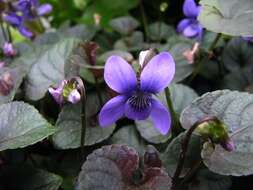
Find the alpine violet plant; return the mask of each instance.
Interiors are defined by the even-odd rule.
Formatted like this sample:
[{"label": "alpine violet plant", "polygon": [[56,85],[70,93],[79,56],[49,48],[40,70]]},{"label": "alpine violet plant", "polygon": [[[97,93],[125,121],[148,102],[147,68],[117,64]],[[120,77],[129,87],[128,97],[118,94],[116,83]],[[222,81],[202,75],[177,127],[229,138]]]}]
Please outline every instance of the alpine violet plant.
[{"label": "alpine violet plant", "polygon": [[[150,116],[155,128],[159,130],[160,133],[165,135],[170,130],[171,120],[170,113],[164,105],[153,96],[162,91],[169,85],[173,78],[175,73],[175,63],[171,55],[167,52],[162,52],[153,57],[142,69],[139,75],[136,76],[136,74],[131,65],[122,58],[118,56],[112,56],[108,58],[105,65],[104,76],[105,81],[110,88],[120,94],[113,98],[104,105],[99,114],[99,122],[102,128],[112,125],[116,121],[123,116],[125,116],[130,119],[137,120],[145,120]],[[140,60],[143,61],[143,51],[140,54]]]},{"label": "alpine violet plant", "polygon": [[186,37],[191,38],[196,38],[197,40],[201,40],[203,32],[203,28],[199,22],[198,22],[197,18],[200,12],[201,6],[197,6],[194,0],[185,0],[183,6],[183,12],[186,17],[187,17],[180,21],[177,27],[177,31]]}]

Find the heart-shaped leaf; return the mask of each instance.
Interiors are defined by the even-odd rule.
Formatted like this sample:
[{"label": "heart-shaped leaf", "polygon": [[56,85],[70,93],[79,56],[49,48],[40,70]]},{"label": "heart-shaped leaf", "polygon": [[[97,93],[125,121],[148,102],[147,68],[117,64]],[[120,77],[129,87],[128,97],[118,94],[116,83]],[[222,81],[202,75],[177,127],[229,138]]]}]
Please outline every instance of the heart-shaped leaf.
[{"label": "heart-shaped leaf", "polygon": [[253,18],[253,2],[250,0],[240,0],[242,1],[234,0],[201,0],[200,3],[202,7],[200,14],[198,18],[201,24],[207,29],[217,33],[221,33],[234,36],[253,36],[253,24],[252,26]]},{"label": "heart-shaped leaf", "polygon": [[253,45],[244,40],[243,39],[238,37],[231,40],[229,42],[225,48],[222,55],[222,60],[224,64],[224,65],[230,72],[234,72],[245,67],[248,67],[252,68],[253,56]]},{"label": "heart-shaped leaf", "polygon": [[[193,100],[199,96],[190,88],[184,85],[180,84],[173,84],[169,87],[170,91],[173,105],[175,110],[178,115],[180,115],[181,111],[193,101],[191,100]],[[136,125],[138,130],[143,138],[149,142],[157,144],[166,142],[170,137],[170,132],[166,135],[161,135],[154,127],[151,121],[150,119],[146,120],[136,121]],[[167,106],[167,103],[164,91],[157,96],[162,103]]]},{"label": "heart-shaped leaf", "polygon": [[[50,85],[55,85],[65,78],[64,71],[65,64],[67,63],[69,57],[74,49],[80,41],[76,39],[65,39],[55,44],[50,46],[44,51],[40,52],[40,56],[35,59],[37,60],[31,68],[30,72],[28,74],[26,85],[26,95],[29,99],[33,100],[37,100],[42,98],[46,94],[47,90]],[[34,56],[39,56],[35,54]]]},{"label": "heart-shaped leaf", "polygon": [[154,23],[153,23],[148,26],[149,36],[151,39],[155,41],[169,38],[170,37],[175,34],[175,31],[173,27],[168,25],[163,22],[156,22]]},{"label": "heart-shaped leaf", "polygon": [[[80,147],[81,131],[81,103],[74,105],[68,105],[64,106],[58,118],[56,123],[56,127],[58,130],[53,136],[53,142],[56,148],[63,149],[77,148]],[[100,142],[108,138],[112,133],[115,127],[115,125],[105,128],[101,128],[98,124],[98,120],[99,102],[98,98],[96,94],[93,93],[87,96],[86,111],[87,109],[86,118],[86,126],[87,124],[85,139],[85,145],[92,145]]]},{"label": "heart-shaped leaf", "polygon": [[130,16],[123,16],[125,17],[120,17],[113,19],[109,22],[110,25],[113,29],[121,34],[126,35],[130,34],[139,26],[139,22],[134,18]]},{"label": "heart-shaped leaf", "polygon": [[10,103],[4,104],[0,106],[0,130],[1,128],[0,135],[0,151],[4,150],[9,149],[21,148],[35,143],[40,141],[52,134],[56,131],[38,112],[35,108],[23,102],[12,102]]},{"label": "heart-shaped leaf", "polygon": [[221,90],[207,93],[197,99],[182,112],[180,120],[182,125],[185,129],[189,129],[195,122],[208,116],[216,116],[227,125],[230,137],[236,147],[235,151],[228,152],[219,145],[215,145],[215,149],[208,141],[205,145],[202,151],[202,157],[205,164],[209,169],[217,173],[225,175],[233,175],[235,176],[248,175],[253,173],[253,150],[252,146],[253,138],[253,123],[252,119],[253,115],[253,95],[247,93],[225,90]]},{"label": "heart-shaped leaf", "polygon": [[110,190],[155,190],[166,190],[170,189],[171,181],[167,174],[161,168],[155,167],[151,167],[145,168],[143,172],[143,176],[138,182],[137,177],[139,165],[139,158],[137,152],[133,149],[124,145],[112,145],[103,147],[95,151],[87,157],[87,161],[83,164],[82,169],[79,175],[77,183],[77,190],[103,189]]},{"label": "heart-shaped leaf", "polygon": [[[5,167],[1,168],[0,177],[0,189],[17,190],[48,190],[58,190],[62,182],[62,178],[61,177],[57,175],[40,169],[36,169],[29,166],[22,165],[20,166],[15,166]],[[3,186],[1,189],[1,185]]]}]

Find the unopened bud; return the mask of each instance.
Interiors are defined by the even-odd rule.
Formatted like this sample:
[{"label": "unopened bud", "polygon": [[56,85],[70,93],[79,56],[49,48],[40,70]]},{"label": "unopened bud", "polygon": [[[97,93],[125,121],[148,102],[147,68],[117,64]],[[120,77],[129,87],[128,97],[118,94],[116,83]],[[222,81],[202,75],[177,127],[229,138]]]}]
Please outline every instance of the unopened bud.
[{"label": "unopened bud", "polygon": [[8,57],[12,57],[16,55],[16,51],[15,51],[12,43],[6,42],[5,42],[3,47],[3,51],[4,55]]},{"label": "unopened bud", "polygon": [[97,13],[94,13],[93,17],[94,19],[95,25],[99,25],[101,21],[101,15]]},{"label": "unopened bud", "polygon": [[227,127],[225,124],[216,117],[207,117],[202,120],[197,123],[199,123],[197,129],[196,127],[196,132],[202,136],[211,140],[211,142],[215,143],[216,144],[220,144],[225,150],[230,151],[234,150],[235,148],[235,146],[231,139],[230,139]]},{"label": "unopened bud", "polygon": [[148,49],[150,50],[141,51],[139,55],[139,63],[142,69],[143,68],[144,68],[147,63],[159,52],[155,49]]},{"label": "unopened bud", "polygon": [[161,160],[160,159],[159,154],[155,147],[151,145],[148,145],[148,146],[144,155],[144,163],[146,167],[157,167],[161,168],[162,164]]},{"label": "unopened bud", "polygon": [[0,79],[0,95],[2,95],[7,96],[11,91],[14,87],[14,82],[12,77],[10,73],[9,72],[5,72]]},{"label": "unopened bud", "polygon": [[193,64],[195,59],[195,57],[199,50],[199,44],[200,43],[196,42],[191,50],[187,50],[183,52],[183,55],[187,60],[189,64]]}]

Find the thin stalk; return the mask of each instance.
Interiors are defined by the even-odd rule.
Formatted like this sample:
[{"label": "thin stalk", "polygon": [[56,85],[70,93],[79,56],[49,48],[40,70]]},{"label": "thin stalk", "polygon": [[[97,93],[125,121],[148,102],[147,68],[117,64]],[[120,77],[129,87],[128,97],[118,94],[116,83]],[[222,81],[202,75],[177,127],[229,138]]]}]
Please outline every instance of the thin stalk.
[{"label": "thin stalk", "polygon": [[7,30],[9,42],[12,43],[13,39],[12,41],[12,37],[9,25],[7,25]]},{"label": "thin stalk", "polygon": [[180,134],[181,129],[181,125],[178,119],[176,112],[175,112],[171,98],[171,94],[169,88],[170,87],[166,87],[165,89],[165,93],[166,97],[167,105],[169,108],[172,118],[172,132],[176,137],[179,132]]},{"label": "thin stalk", "polygon": [[78,89],[80,90],[81,98],[81,104],[82,102],[81,108],[82,106],[81,111],[81,137],[80,141],[81,153],[81,158],[85,159],[84,158],[84,147],[85,143],[86,127],[86,93],[84,84],[81,78],[79,77],[74,77],[75,82],[76,81],[78,85]]},{"label": "thin stalk", "polygon": [[139,0],[140,9],[143,23],[144,29],[146,40],[147,42],[148,40],[149,33],[148,26],[147,17],[146,16],[143,4],[143,1],[141,0]]},{"label": "thin stalk", "polygon": [[[179,181],[180,175],[182,171],[186,157],[187,152],[189,143],[192,135],[194,131],[201,123],[206,122],[210,120],[213,120],[213,117],[208,117],[196,122],[195,122],[187,132],[181,145],[181,151],[180,153],[176,170],[172,178],[172,185],[171,190],[175,190],[178,186]],[[190,175],[194,172],[201,166],[202,162],[200,162],[200,163],[196,165],[197,166],[192,168],[196,168],[190,173],[187,174]],[[181,182],[179,185],[182,185]]]},{"label": "thin stalk", "polygon": [[8,38],[5,30],[2,22],[0,22],[0,25],[3,36],[5,41],[8,42]]},{"label": "thin stalk", "polygon": [[190,179],[193,177],[193,176],[200,168],[201,167],[203,166],[203,161],[201,161],[203,160],[199,161],[188,171],[184,177],[184,178],[178,185],[178,189],[180,189],[180,187]]},{"label": "thin stalk", "polygon": [[[207,56],[205,56],[198,64],[191,77],[189,81],[191,82],[196,76],[199,72],[204,64],[209,60],[209,57]],[[210,53],[216,46],[222,35],[220,34],[222,33],[218,33],[215,38],[214,40],[208,49],[208,53]]]},{"label": "thin stalk", "polygon": [[197,122],[188,130],[182,143],[181,152],[180,152],[178,164],[176,170],[172,179],[172,185],[171,190],[175,190],[179,180],[180,175],[182,171],[184,164],[188,147],[191,137],[192,134],[197,127],[198,127],[199,123],[200,122]]},{"label": "thin stalk", "polygon": [[103,100],[100,87],[99,83],[97,78],[95,76],[95,85],[98,98],[100,107],[101,109],[103,105]]}]

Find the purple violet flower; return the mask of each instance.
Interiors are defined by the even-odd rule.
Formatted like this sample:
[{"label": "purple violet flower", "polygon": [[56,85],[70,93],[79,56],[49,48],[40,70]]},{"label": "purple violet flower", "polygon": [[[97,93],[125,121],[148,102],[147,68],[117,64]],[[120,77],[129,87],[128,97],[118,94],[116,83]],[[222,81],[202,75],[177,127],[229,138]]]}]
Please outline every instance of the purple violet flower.
[{"label": "purple violet flower", "polygon": [[67,101],[73,104],[75,104],[80,101],[81,97],[81,96],[78,90],[77,89],[77,85],[73,82],[67,80],[63,80],[60,85],[56,88],[54,88],[50,87],[48,90],[51,95],[52,95],[54,99],[59,105],[63,105],[64,102]]},{"label": "purple violet flower", "polygon": [[5,42],[3,47],[3,51],[4,55],[8,57],[12,57],[16,55],[16,51],[15,51],[12,43],[6,42]]},{"label": "purple violet flower", "polygon": [[14,13],[7,13],[9,14],[4,14],[3,17],[4,21],[5,21],[14,27],[17,28],[20,33],[24,36],[30,38],[33,36],[33,33],[27,29],[24,25],[24,19],[23,17],[18,15]]},{"label": "purple violet flower", "polygon": [[23,16],[26,20],[32,20],[36,18],[38,17],[36,16],[42,16],[51,12],[52,11],[52,7],[50,3],[49,5],[48,3],[40,5],[38,0],[19,0],[14,6],[17,10],[22,12]]},{"label": "purple violet flower", "polygon": [[186,37],[191,38],[196,38],[197,40],[201,40],[203,33],[203,28],[199,22],[198,22],[197,18],[200,12],[201,6],[197,6],[194,0],[185,0],[183,7],[183,11],[184,15],[188,18],[186,18],[180,21],[177,27],[177,31],[182,34]]},{"label": "purple violet flower", "polygon": [[[123,116],[135,120],[144,120],[150,117],[154,125],[159,131],[160,133],[165,135],[170,130],[171,120],[170,113],[164,105],[153,96],[162,91],[169,85],[173,78],[175,73],[175,63],[171,55],[167,52],[162,52],[159,54],[154,56],[145,66],[137,79],[136,73],[131,66],[122,58],[118,56],[112,56],[107,59],[104,71],[104,77],[105,81],[110,88],[119,93],[119,95],[111,99],[104,105],[99,114],[99,122],[101,127],[106,127],[111,125]],[[143,60],[143,52],[141,52],[140,60]]]}]

